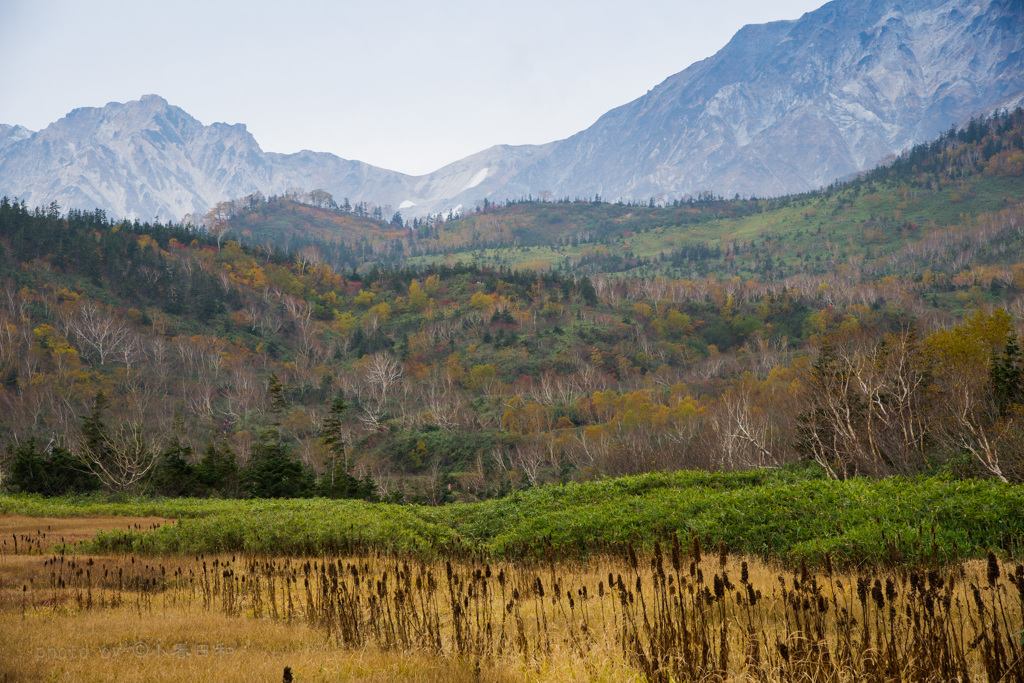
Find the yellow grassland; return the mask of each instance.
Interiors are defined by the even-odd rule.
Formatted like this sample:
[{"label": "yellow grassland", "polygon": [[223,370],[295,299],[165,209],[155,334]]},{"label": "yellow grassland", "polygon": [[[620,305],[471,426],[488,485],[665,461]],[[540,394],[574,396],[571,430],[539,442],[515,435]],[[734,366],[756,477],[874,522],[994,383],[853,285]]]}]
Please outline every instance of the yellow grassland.
[{"label": "yellow grassland", "polygon": [[[865,568],[857,572],[773,565],[753,558],[700,551],[699,543],[670,541],[651,552],[566,562],[490,563],[479,557],[426,561],[369,553],[356,557],[175,556],[161,557],[59,554],[39,537],[78,534],[104,520],[58,520],[0,517],[0,533],[22,535],[17,554],[11,545],[0,557],[0,681],[254,681],[278,681],[289,666],[296,681],[520,681],[648,680],[767,681],[877,681],[1024,680],[1022,604],[1024,597],[1024,571],[994,558],[943,568]],[[104,523],[152,525],[161,521],[115,519]]]}]

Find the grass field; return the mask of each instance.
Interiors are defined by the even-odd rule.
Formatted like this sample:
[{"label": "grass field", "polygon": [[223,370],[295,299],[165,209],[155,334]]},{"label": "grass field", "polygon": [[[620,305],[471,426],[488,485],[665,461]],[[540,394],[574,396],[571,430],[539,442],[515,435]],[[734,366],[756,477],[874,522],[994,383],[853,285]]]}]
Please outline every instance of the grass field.
[{"label": "grass field", "polygon": [[533,489],[493,501],[435,508],[321,500],[276,501],[0,498],[0,674],[5,680],[278,680],[289,666],[297,680],[538,681],[629,680],[806,681],[1024,681],[1024,567],[1019,564],[1024,511],[1020,487],[947,478],[824,481],[801,469],[727,474],[673,473]]},{"label": "grass field", "polygon": [[[288,666],[296,680],[537,681],[803,680],[1018,681],[1024,678],[1023,642],[1024,568],[990,559],[936,567],[836,571],[828,562],[817,570],[728,554],[724,546],[708,555],[697,540],[681,543],[675,537],[647,552],[630,547],[625,556],[596,555],[575,561],[488,562],[480,558],[425,560],[371,551],[303,557],[250,554],[146,557],[127,554],[62,554],[21,518],[0,519],[0,533],[40,539],[0,555],[0,672],[6,680],[230,681],[277,680]],[[38,526],[80,528],[101,518],[37,518]]]}]

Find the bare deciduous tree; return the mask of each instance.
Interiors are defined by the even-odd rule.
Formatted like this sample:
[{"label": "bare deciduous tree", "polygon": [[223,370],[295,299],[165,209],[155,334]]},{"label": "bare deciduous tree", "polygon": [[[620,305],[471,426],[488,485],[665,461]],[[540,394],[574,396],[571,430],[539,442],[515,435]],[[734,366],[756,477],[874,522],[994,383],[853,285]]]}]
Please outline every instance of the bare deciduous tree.
[{"label": "bare deciduous tree", "polygon": [[81,347],[92,352],[98,360],[100,365],[104,365],[131,336],[131,330],[126,324],[110,315],[94,302],[90,301],[79,306],[75,312],[67,321],[68,327]]},{"label": "bare deciduous tree", "polygon": [[394,387],[403,377],[404,371],[400,362],[387,352],[378,352],[371,356],[364,357],[362,364],[362,369],[365,381],[371,387],[379,405],[383,405]]},{"label": "bare deciduous tree", "polygon": [[142,422],[122,420],[114,427],[109,427],[102,421],[102,411],[108,406],[101,392],[97,396],[94,412],[84,420],[79,438],[79,452],[84,455],[85,468],[99,479],[106,488],[114,492],[126,492],[143,480],[156,464],[159,450],[155,443],[145,438]]}]

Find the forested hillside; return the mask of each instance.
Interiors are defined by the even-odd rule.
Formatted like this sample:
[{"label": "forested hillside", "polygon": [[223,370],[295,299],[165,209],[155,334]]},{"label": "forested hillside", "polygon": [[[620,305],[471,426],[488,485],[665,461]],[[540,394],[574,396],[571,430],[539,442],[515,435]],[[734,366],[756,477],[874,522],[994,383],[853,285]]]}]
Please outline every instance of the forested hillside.
[{"label": "forested hillside", "polygon": [[1019,112],[957,130],[862,178],[817,194],[771,200],[727,200],[709,196],[665,206],[526,201],[485,208],[463,218],[410,223],[367,207],[333,208],[334,197],[251,198],[220,207],[205,229],[109,221],[100,213],[33,209],[7,199],[0,202],[0,429],[5,487],[50,493],[97,488],[172,494],[373,496],[432,503],[488,497],[538,483],[663,469],[777,467],[804,459],[834,478],[943,471],[1020,481],[1024,476],[1024,448],[1019,417],[1024,371],[1014,321],[1024,310],[1024,114]]},{"label": "forested hillside", "polygon": [[957,235],[947,230],[1018,205],[1024,193],[1024,113],[1018,111],[985,121],[977,120],[911,150],[861,178],[814,193],[767,199],[728,199],[708,193],[667,203],[611,204],[596,198],[528,197],[498,205],[485,202],[463,216],[443,216],[405,221],[389,207],[353,206],[322,191],[267,198],[258,195],[220,204],[202,223],[226,226],[232,238],[254,245],[270,242],[295,249],[313,245],[334,269],[356,267],[418,265],[456,261],[570,274],[611,274],[638,277],[662,276],[688,279],[708,275],[774,281],[802,274],[825,275],[850,262],[866,270],[872,279],[915,272],[922,263],[918,250],[936,251],[935,243],[953,263],[924,264],[958,272],[970,261],[1008,262],[1000,253],[988,255],[967,244],[949,244]]}]

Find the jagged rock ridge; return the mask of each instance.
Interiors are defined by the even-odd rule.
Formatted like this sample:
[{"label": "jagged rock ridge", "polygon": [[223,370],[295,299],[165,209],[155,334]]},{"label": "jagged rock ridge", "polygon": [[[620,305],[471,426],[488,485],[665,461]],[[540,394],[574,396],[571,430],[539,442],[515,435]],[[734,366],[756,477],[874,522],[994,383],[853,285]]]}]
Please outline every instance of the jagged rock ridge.
[{"label": "jagged rock ridge", "polygon": [[539,146],[496,146],[423,176],[410,176],[328,154],[307,151],[287,155],[264,152],[243,125],[204,124],[157,96],[149,95],[136,102],[78,109],[35,134],[19,126],[0,126],[0,194],[20,197],[32,206],[57,201],[65,208],[102,208],[114,216],[176,218],[255,191],[276,195],[292,188],[323,188],[338,197],[401,208],[407,217],[522,196],[670,199],[709,190],[724,195],[775,195],[813,189],[866,168],[975,114],[1021,102],[1024,91],[1024,3],[1018,0],[835,0],[797,20],[744,27],[720,52],[667,79],[643,97],[605,114],[592,126],[568,139]]},{"label": "jagged rock ridge", "polygon": [[925,141],[975,113],[987,111],[1024,90],[1024,5],[1018,0],[874,0],[870,1],[836,0],[796,20],[744,27],[719,53],[671,77],[643,97],[605,114],[591,127],[560,143],[552,153],[511,181],[506,193],[544,187],[557,195],[620,197],[681,196],[709,190],[725,195],[776,195],[813,189],[874,165],[886,156]]}]

